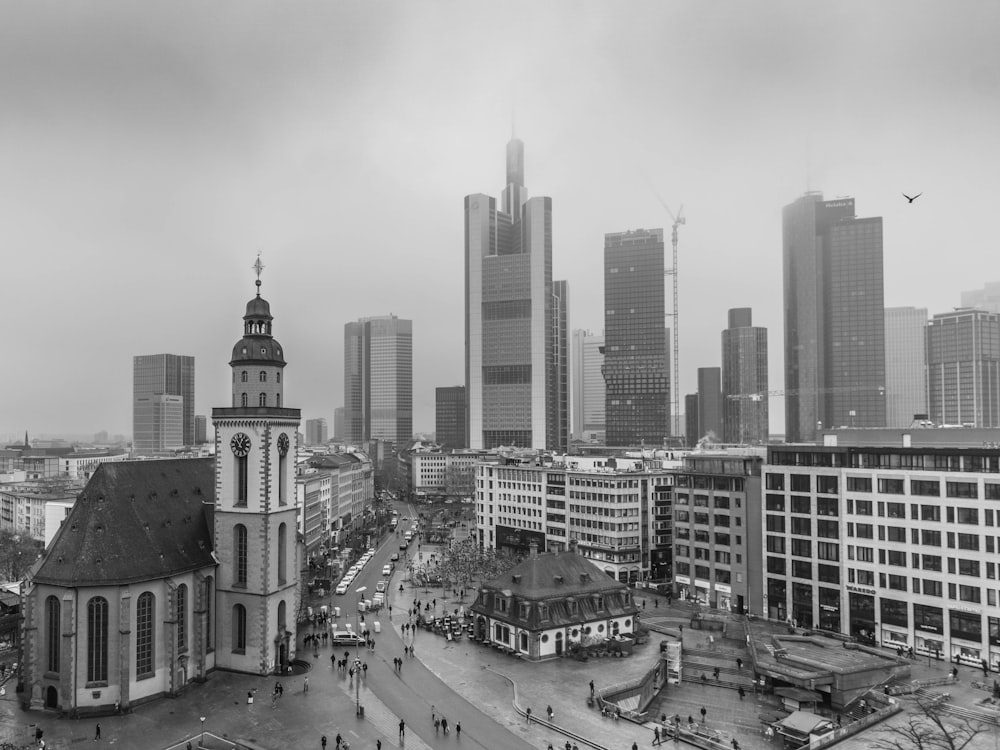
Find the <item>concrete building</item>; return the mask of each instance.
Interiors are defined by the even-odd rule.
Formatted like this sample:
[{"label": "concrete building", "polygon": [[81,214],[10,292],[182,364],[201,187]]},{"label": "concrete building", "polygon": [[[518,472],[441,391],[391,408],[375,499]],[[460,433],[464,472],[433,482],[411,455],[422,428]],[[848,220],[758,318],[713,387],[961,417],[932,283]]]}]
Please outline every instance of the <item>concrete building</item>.
[{"label": "concrete building", "polygon": [[207,415],[195,415],[195,445],[202,445],[208,443],[208,419]]},{"label": "concrete building", "polygon": [[596,563],[609,576],[624,583],[664,578],[669,572],[672,547],[671,522],[673,477],[657,462],[638,459],[579,456],[506,459],[506,464],[478,464],[476,478],[477,533],[480,545],[526,555],[534,542],[540,551],[557,552],[569,549],[570,542],[576,540],[580,554]]},{"label": "concrete building", "polygon": [[976,429],[880,430],[840,430],[822,435],[822,445],[769,445],[764,474],[763,534],[764,600],[751,611],[804,627],[849,634],[866,643],[909,649],[914,653],[979,668],[983,662],[1000,671],[1000,611],[997,576],[1000,512],[1000,431]]},{"label": "concrete building", "polygon": [[728,328],[722,332],[722,398],[723,418],[722,441],[729,444],[765,444],[769,439],[769,416],[767,328],[752,325],[752,312],[750,308],[735,308],[728,311]]},{"label": "concrete building", "polygon": [[616,446],[661,446],[671,434],[671,400],[669,331],[665,328],[664,248],[663,229],[641,230],[605,234],[604,265],[605,293],[605,360],[607,445]]},{"label": "concrete building", "polygon": [[604,355],[604,336],[578,329],[573,332],[572,355],[572,435],[574,440],[589,443],[604,444],[606,437],[606,390],[603,373]]},{"label": "concrete building", "polygon": [[75,479],[59,478],[47,478],[0,483],[0,530],[27,536],[39,542],[43,542],[51,538],[52,534],[47,525],[47,510],[50,504],[72,505],[83,488],[84,482]]},{"label": "concrete building", "polygon": [[374,471],[372,463],[368,456],[359,452],[337,453],[312,457],[307,463],[310,468],[326,472],[331,475],[331,495],[329,517],[329,526],[332,543],[342,544],[349,533],[363,528],[366,513],[371,512],[375,495],[374,486]]},{"label": "concrete building", "polygon": [[966,308],[974,308],[1000,314],[1000,282],[987,282],[982,289],[961,292],[961,307]]},{"label": "concrete building", "polygon": [[963,425],[974,427],[1000,427],[1000,314],[972,309],[960,309],[951,312],[934,315],[927,327],[927,373],[929,418],[936,424]]},{"label": "concrete building", "polygon": [[314,446],[324,445],[329,441],[327,420],[323,417],[314,419],[306,420],[306,425],[305,440],[307,445]]},{"label": "concrete building", "polygon": [[696,452],[684,456],[682,469],[674,470],[673,558],[675,590],[678,598],[696,601],[705,605],[739,613],[744,613],[752,601],[760,601],[760,513],[762,449]]},{"label": "concrete building", "polygon": [[552,203],[549,197],[528,198],[524,182],[524,145],[516,137],[507,144],[506,185],[499,208],[495,198],[479,193],[465,196],[465,378],[467,405],[468,448],[479,449],[506,446],[561,449],[558,445],[546,446],[550,442],[562,442],[563,420],[568,428],[567,403],[548,403],[552,399],[568,399],[564,369],[569,363],[561,354],[568,346],[558,338],[567,336],[565,287],[552,284]]},{"label": "concrete building", "polygon": [[305,547],[305,560],[317,559],[334,544],[336,539],[332,522],[333,516],[332,492],[334,480],[334,473],[305,466],[300,468],[296,475],[296,495],[300,521],[298,531],[302,536]]},{"label": "concrete building", "polygon": [[709,438],[714,442],[722,442],[723,409],[721,383],[721,369],[717,367],[704,367],[697,370],[698,393],[698,428],[699,438]]},{"label": "concrete building", "polygon": [[686,394],[684,399],[685,407],[685,445],[690,448],[694,448],[701,436],[699,429],[699,398],[697,393],[692,394]]},{"label": "concrete building", "polygon": [[348,427],[347,412],[347,407],[337,407],[334,411],[334,437],[339,440],[347,440]]},{"label": "concrete building", "polygon": [[907,428],[913,423],[915,415],[928,413],[927,392],[927,341],[928,313],[926,308],[899,307],[885,309],[886,372],[886,427]]},{"label": "concrete building", "polygon": [[824,201],[820,193],[808,193],[783,209],[784,338],[786,439],[790,442],[813,441],[818,429],[841,426],[880,427],[885,425],[885,364],[882,217],[856,218],[853,197]]},{"label": "concrete building", "polygon": [[412,437],[413,429],[412,356],[413,350],[412,321],[390,315],[366,318],[344,325],[344,395],[348,434],[342,437],[355,442],[371,439],[384,440],[395,444],[405,442]]},{"label": "concrete building", "polygon": [[441,387],[435,388],[435,440],[450,450],[466,448],[466,393],[465,386],[460,386]]},{"label": "concrete building", "polygon": [[449,497],[453,499],[462,499],[474,496],[475,486],[476,463],[498,459],[495,451],[478,451],[468,450],[444,452],[445,451],[414,451],[410,453],[411,479],[410,489],[416,499],[420,500],[441,497]]},{"label": "concrete building", "polygon": [[557,280],[552,283],[553,292],[551,322],[551,342],[552,350],[550,367],[552,375],[548,380],[548,390],[546,400],[546,449],[568,453],[571,434],[570,370],[571,358],[569,332],[569,291],[568,282],[564,280]]},{"label": "concrete building", "polygon": [[170,354],[137,355],[133,359],[133,451],[139,455],[153,455],[181,447],[195,444],[194,406],[195,402],[195,357]]}]

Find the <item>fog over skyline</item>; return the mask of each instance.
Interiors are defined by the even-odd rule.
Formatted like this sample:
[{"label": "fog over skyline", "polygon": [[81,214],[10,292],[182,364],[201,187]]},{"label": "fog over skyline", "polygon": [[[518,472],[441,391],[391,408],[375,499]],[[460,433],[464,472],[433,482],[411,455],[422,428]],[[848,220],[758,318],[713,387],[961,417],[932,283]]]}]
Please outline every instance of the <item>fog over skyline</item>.
[{"label": "fog over skyline", "polygon": [[[718,366],[728,308],[752,307],[754,324],[768,327],[770,388],[783,388],[781,208],[809,190],[855,198],[858,216],[884,216],[885,305],[927,307],[930,315],[958,307],[961,292],[1000,278],[991,248],[998,201],[996,123],[1000,121],[1000,4],[891,1],[876,3],[515,2],[499,4],[456,2],[2,3],[0,32],[0,211],[7,352],[0,393],[0,434],[132,432],[132,356],[165,352],[196,357],[196,414],[230,404],[229,358],[255,285],[252,263],[261,252],[263,287],[287,361],[285,399],[307,419],[332,416],[343,401],[343,326],[362,317],[393,314],[413,321],[414,429],[434,430],[434,388],[464,383],[463,196],[481,191],[499,197],[504,185],[504,150],[513,130],[524,143],[527,194],[553,199],[553,278],[570,281],[570,329],[603,330],[603,234],[663,226],[669,252],[670,219],[660,199],[688,217],[679,234],[681,397],[696,390],[696,368]],[[771,399],[771,432],[784,430],[783,398]]]}]

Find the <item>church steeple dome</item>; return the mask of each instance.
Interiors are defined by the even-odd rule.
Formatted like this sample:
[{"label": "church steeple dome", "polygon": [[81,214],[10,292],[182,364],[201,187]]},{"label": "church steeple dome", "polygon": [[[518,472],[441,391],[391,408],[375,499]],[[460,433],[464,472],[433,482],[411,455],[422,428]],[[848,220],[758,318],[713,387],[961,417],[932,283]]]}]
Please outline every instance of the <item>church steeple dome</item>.
[{"label": "church steeple dome", "polygon": [[233,406],[282,406],[281,373],[286,364],[281,344],[272,336],[272,317],[269,304],[260,294],[260,274],[264,267],[259,256],[253,267],[257,274],[256,284],[257,294],[247,304],[244,317],[243,336],[234,346],[230,363],[233,370]]}]

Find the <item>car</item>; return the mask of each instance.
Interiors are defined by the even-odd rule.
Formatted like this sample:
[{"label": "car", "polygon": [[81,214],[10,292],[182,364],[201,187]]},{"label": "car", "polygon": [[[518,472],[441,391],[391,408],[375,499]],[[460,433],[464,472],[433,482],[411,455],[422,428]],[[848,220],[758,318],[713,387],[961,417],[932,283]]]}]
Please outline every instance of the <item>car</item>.
[{"label": "car", "polygon": [[349,584],[345,582],[342,582],[337,586],[335,591],[337,595],[343,595],[347,593],[349,586]]},{"label": "car", "polygon": [[391,576],[392,572],[392,564],[385,564],[382,569],[382,576],[387,577]]},{"label": "car", "polygon": [[346,645],[355,645],[362,644],[365,642],[363,637],[350,631],[334,631],[331,635],[331,644],[335,646]]},{"label": "car", "polygon": [[388,584],[387,580],[381,579],[376,584],[376,593],[383,593],[387,590]]},{"label": "car", "polygon": [[394,562],[398,561],[400,557],[398,552],[393,552],[390,558],[390,560]]},{"label": "car", "polygon": [[403,542],[402,541],[399,545],[399,550],[402,551],[406,551],[408,547],[407,543]]}]

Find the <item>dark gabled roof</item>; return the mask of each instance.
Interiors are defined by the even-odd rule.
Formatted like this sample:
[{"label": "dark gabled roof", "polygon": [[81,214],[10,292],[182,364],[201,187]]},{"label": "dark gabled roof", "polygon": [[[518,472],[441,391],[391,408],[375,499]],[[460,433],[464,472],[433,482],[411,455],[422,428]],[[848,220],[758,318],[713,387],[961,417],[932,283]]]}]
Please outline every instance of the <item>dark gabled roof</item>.
[{"label": "dark gabled roof", "polygon": [[500,576],[484,583],[482,588],[509,591],[511,595],[528,600],[542,600],[552,597],[581,596],[593,594],[618,592],[627,590],[627,586],[610,577],[591,561],[572,550],[558,553],[542,553],[527,558]]},{"label": "dark gabled roof", "polygon": [[100,465],[80,495],[36,569],[33,582],[76,587],[156,579],[213,565],[209,504],[214,503],[215,479],[214,458],[104,463]]}]

